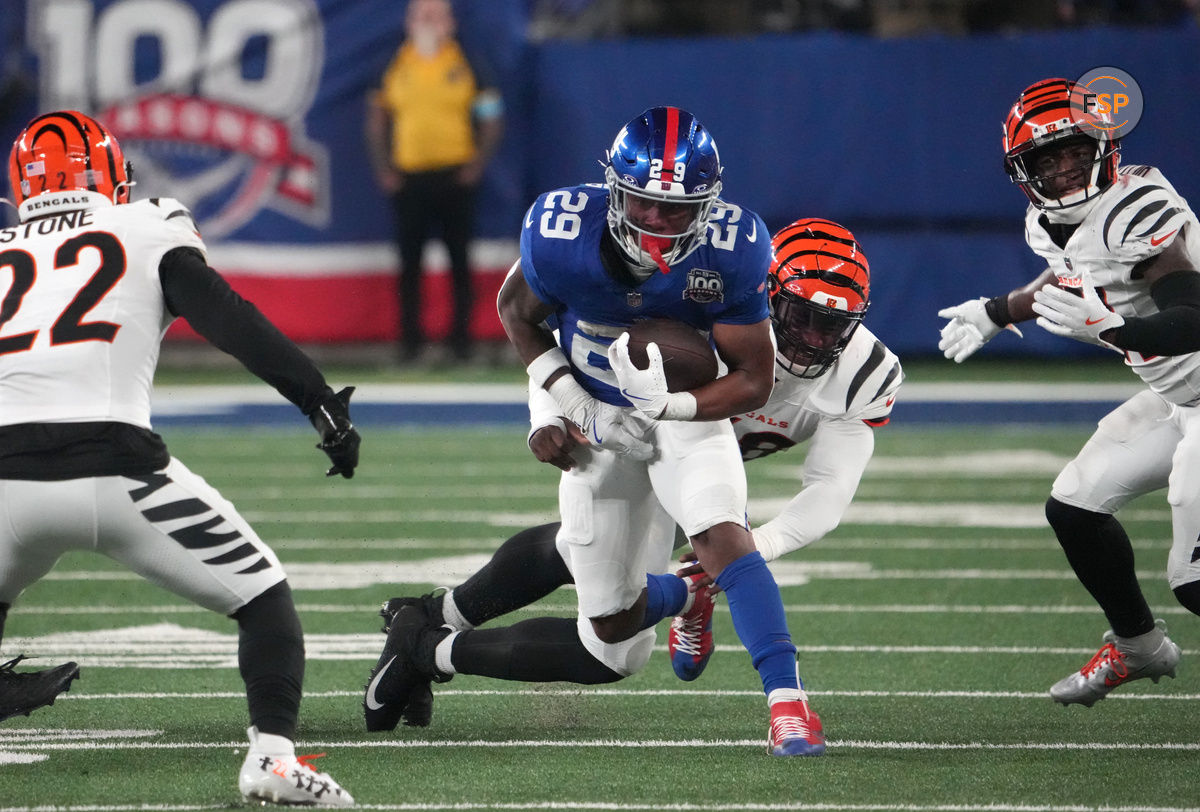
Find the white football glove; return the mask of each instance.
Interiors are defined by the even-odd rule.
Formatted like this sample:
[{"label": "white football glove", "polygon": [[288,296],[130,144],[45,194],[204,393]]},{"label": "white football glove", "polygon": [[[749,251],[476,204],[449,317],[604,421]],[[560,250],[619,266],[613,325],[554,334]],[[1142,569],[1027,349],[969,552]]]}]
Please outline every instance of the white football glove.
[{"label": "white football glove", "polygon": [[695,417],[697,406],[695,397],[689,392],[669,393],[660,350],[652,341],[646,347],[649,366],[644,370],[637,368],[629,357],[628,346],[630,337],[628,332],[623,332],[608,348],[608,359],[617,379],[622,395],[628,399],[639,412],[654,420],[690,420]]},{"label": "white football glove", "polygon": [[1108,348],[1120,352],[1124,351],[1100,338],[1100,333],[1124,324],[1123,317],[1107,308],[1097,294],[1089,275],[1084,273],[1080,296],[1049,283],[1034,293],[1033,311],[1038,314],[1037,324],[1047,331],[1059,336],[1076,339]]},{"label": "white football glove", "polygon": [[[987,314],[984,305],[988,299],[982,297],[940,310],[937,315],[950,320],[940,331],[941,337],[938,346],[946,358],[961,363],[976,352],[1002,329]],[[1008,325],[1008,329],[1023,337],[1022,333],[1013,325]]]},{"label": "white football glove", "polygon": [[586,392],[569,373],[562,376],[551,385],[548,391],[562,409],[562,413],[575,423],[593,444],[636,460],[649,460],[654,454],[654,447],[640,438],[644,429],[636,424],[630,411],[598,400]]}]

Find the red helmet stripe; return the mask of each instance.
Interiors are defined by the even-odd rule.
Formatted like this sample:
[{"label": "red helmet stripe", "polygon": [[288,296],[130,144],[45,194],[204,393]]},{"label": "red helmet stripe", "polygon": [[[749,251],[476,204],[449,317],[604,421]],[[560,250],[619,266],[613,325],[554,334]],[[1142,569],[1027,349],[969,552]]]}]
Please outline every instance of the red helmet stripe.
[{"label": "red helmet stripe", "polygon": [[660,181],[663,190],[669,190],[674,177],[675,156],[678,142],[679,116],[679,109],[675,107],[666,107],[666,136]]}]

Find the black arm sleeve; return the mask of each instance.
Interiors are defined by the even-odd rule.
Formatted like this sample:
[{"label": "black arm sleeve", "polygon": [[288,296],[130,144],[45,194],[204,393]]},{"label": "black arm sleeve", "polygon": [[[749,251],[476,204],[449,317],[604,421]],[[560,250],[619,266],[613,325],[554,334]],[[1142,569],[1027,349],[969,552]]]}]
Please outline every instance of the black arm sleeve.
[{"label": "black arm sleeve", "polygon": [[332,391],[313,362],[251,303],[240,297],[218,273],[208,266],[199,252],[191,248],[176,248],[166,253],[159,265],[159,275],[167,306],[172,314],[184,318],[194,330],[216,347],[236,358],[251,372],[272,386],[307,415]]},{"label": "black arm sleeve", "polygon": [[1171,356],[1200,351],[1200,273],[1190,270],[1170,272],[1154,282],[1150,292],[1160,312],[1149,316],[1127,318],[1122,326],[1104,334],[1104,339],[1115,346],[1147,355]]}]

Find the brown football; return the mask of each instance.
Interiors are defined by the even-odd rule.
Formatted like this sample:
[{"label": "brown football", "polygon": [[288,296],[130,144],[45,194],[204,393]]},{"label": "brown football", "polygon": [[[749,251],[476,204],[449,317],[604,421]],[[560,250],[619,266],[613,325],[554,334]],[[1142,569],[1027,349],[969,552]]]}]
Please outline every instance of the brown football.
[{"label": "brown football", "polygon": [[706,336],[686,323],[665,319],[656,318],[637,321],[628,330],[630,335],[629,348],[630,358],[637,367],[645,370],[649,363],[645,345],[652,342],[657,345],[661,353],[669,391],[676,392],[691,390],[710,382],[716,378],[718,373],[718,364],[716,356]]}]

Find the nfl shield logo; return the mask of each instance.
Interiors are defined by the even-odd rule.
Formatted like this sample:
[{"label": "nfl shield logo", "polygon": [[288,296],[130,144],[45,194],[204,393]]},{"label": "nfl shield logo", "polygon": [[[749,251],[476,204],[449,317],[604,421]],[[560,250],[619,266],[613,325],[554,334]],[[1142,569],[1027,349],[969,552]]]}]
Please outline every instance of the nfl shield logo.
[{"label": "nfl shield logo", "polygon": [[627,306],[633,308],[638,308],[642,306],[642,294],[639,292],[628,292],[626,298]]}]

